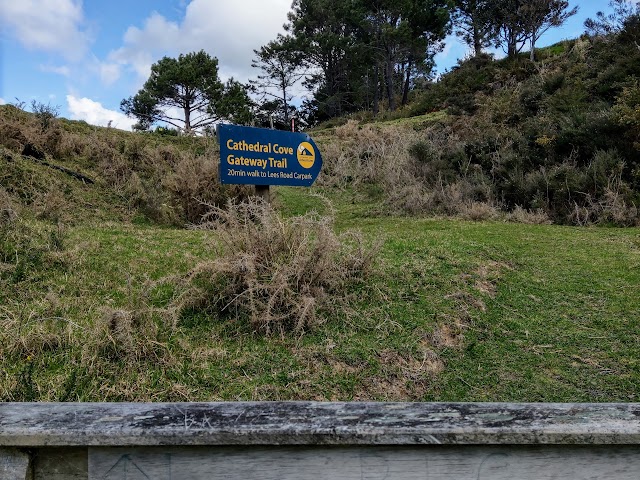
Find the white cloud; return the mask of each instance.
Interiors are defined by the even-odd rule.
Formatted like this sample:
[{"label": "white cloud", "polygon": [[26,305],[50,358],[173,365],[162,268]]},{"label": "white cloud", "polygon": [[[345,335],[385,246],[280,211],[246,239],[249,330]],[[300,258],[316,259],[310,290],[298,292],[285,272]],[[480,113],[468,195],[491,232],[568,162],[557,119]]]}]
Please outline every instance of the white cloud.
[{"label": "white cloud", "polygon": [[0,16],[4,25],[25,47],[36,50],[43,50],[59,53],[69,60],[79,60],[87,50],[89,43],[89,35],[81,28],[83,21],[82,0],[0,0]]},{"label": "white cloud", "polygon": [[70,68],[66,66],[40,65],[39,67],[41,71],[50,73],[54,73],[65,77],[70,77],[71,73]]},{"label": "white cloud", "polygon": [[6,103],[6,101],[2,98],[0,98],[0,105],[5,105]]},{"label": "white cloud", "polygon": [[438,75],[443,74],[445,70],[449,70],[457,64],[458,59],[464,57],[469,51],[469,49],[454,33],[446,37],[444,49],[435,56],[434,59],[436,63],[436,70]]},{"label": "white cloud", "polygon": [[141,28],[132,25],[124,35],[122,47],[112,52],[109,57],[111,61],[130,66],[144,79],[148,77],[151,65],[165,55],[173,56],[203,49],[219,59],[221,77],[226,78],[232,75],[243,82],[254,75],[251,66],[253,51],[276,37],[277,34],[283,31],[282,26],[286,21],[286,15],[290,8],[291,0],[237,0],[230,2],[221,2],[213,0],[192,0],[186,8],[185,16],[180,23],[172,22],[155,12],[146,19]]},{"label": "white cloud", "polygon": [[113,63],[100,63],[98,69],[99,67],[99,73],[102,83],[106,86],[112,85],[120,78],[121,74],[121,69],[120,65]]},{"label": "white cloud", "polygon": [[100,103],[85,97],[79,99],[73,95],[67,95],[67,99],[68,109],[71,114],[71,118],[75,120],[83,120],[90,124],[101,126],[108,126],[110,121],[112,127],[130,131],[132,127],[137,121],[129,118],[123,113],[107,109]]},{"label": "white cloud", "polygon": [[438,52],[435,57],[437,59],[443,59],[449,57],[454,46],[455,45],[459,43],[453,36],[450,36],[445,39],[444,49],[443,47],[442,51]]}]

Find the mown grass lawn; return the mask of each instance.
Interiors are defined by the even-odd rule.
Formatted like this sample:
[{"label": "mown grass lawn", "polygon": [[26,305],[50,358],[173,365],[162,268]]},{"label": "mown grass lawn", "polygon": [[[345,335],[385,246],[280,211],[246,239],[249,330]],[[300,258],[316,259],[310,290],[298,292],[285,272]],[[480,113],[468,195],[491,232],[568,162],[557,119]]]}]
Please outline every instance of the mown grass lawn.
[{"label": "mown grass lawn", "polygon": [[[183,275],[212,254],[213,233],[133,224],[79,224],[68,228],[64,250],[42,272],[6,289],[0,315],[2,326],[0,400],[166,401],[319,399],[324,400],[504,401],[637,401],[640,394],[640,301],[640,229],[583,228],[384,216],[370,199],[328,191],[336,210],[336,229],[359,228],[371,242],[382,241],[377,267],[369,281],[348,291],[350,308],[304,334],[264,336],[253,332],[245,320],[195,311],[172,322],[162,311],[176,293],[170,282],[157,282],[166,277]],[[276,203],[287,216],[314,208],[327,211],[322,201],[302,190],[278,189]],[[147,311],[144,322],[135,315],[107,334],[101,323],[114,321],[113,311],[134,312]]]}]

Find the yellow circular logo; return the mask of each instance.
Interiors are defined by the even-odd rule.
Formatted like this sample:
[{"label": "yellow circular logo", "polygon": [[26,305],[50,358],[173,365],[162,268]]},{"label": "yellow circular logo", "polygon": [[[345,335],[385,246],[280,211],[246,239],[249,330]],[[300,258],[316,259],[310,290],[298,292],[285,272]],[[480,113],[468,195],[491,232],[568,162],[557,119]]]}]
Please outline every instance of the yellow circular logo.
[{"label": "yellow circular logo", "polygon": [[302,167],[307,169],[311,168],[314,164],[315,160],[315,151],[313,146],[308,142],[302,142],[297,149],[297,158],[299,163]]}]

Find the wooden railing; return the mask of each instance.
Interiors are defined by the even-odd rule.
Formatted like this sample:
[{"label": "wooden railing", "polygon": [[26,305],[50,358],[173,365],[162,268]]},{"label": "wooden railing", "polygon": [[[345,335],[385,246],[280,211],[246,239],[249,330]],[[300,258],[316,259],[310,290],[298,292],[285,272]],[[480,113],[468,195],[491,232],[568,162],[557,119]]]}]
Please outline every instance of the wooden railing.
[{"label": "wooden railing", "polygon": [[161,480],[240,479],[244,480],[367,479],[475,480],[482,479],[593,479],[640,480],[640,404],[381,403],[241,402],[233,403],[0,403],[0,480],[123,480],[156,479]]}]

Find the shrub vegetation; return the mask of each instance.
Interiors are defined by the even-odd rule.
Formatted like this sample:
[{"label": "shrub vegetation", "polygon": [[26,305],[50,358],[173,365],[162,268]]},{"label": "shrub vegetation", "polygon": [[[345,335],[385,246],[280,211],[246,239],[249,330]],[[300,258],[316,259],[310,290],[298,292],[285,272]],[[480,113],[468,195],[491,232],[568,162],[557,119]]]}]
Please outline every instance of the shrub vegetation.
[{"label": "shrub vegetation", "polygon": [[267,333],[301,332],[320,323],[324,313],[338,314],[341,308],[347,306],[349,286],[362,282],[370,271],[377,249],[367,247],[362,237],[355,232],[335,233],[332,216],[320,216],[314,212],[287,218],[283,217],[270,205],[260,200],[250,200],[242,203],[229,203],[226,208],[214,207],[203,217],[207,220],[196,228],[215,231],[215,241],[212,246],[216,252],[214,259],[197,265],[180,283],[183,291],[172,305],[178,317],[203,311],[240,320],[248,319],[255,330]]},{"label": "shrub vegetation", "polygon": [[[424,115],[425,122],[408,122],[392,133],[350,120],[348,124],[326,131],[350,140],[327,146],[326,184],[376,184],[382,186],[388,208],[409,213],[460,215],[470,218],[491,218],[495,212],[537,212],[558,223],[582,225],[593,224],[638,225],[640,221],[640,159],[638,118],[640,66],[640,22],[632,16],[619,33],[606,36],[585,36],[540,50],[536,63],[522,57],[496,61],[486,54],[465,60],[435,83],[428,86],[405,114]],[[448,113],[443,118],[429,113],[444,110]]]}]

